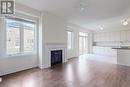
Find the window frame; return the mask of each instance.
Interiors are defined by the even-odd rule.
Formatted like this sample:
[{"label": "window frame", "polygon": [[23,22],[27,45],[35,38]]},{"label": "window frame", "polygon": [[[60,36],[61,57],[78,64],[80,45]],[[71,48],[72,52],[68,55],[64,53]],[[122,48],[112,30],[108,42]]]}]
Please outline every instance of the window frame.
[{"label": "window frame", "polygon": [[[67,30],[67,48],[69,50],[73,50],[74,48],[74,32],[73,31]],[[72,33],[71,34],[71,43],[70,47],[72,48],[68,48],[69,47],[68,44],[69,46],[68,42],[69,44],[68,40],[69,42],[68,37],[68,32]]]},{"label": "window frame", "polygon": [[34,55],[37,54],[37,49],[38,51],[37,46],[38,48],[38,42],[37,44],[38,40],[37,42],[38,38],[38,35],[37,37],[38,31],[38,21],[34,20],[30,20],[27,18],[23,19],[25,18],[17,17],[14,18],[27,21],[33,22],[35,26],[34,27],[34,47],[33,51],[29,52],[24,52],[24,25],[22,24],[20,24],[19,32],[20,34],[20,49],[19,50],[20,52],[12,54],[8,54],[7,51],[7,31],[6,33],[8,25],[7,23],[8,17],[5,17],[4,21],[5,25],[5,45],[6,43],[5,48],[5,53],[7,57],[16,56],[30,55]]},{"label": "window frame", "polygon": [[[87,52],[88,50],[85,50],[86,48],[90,48],[88,47],[88,37],[90,36],[88,34],[87,32],[83,32],[81,31],[79,32],[79,55],[82,55]],[[85,49],[84,49],[84,47],[82,46],[82,52],[80,52],[81,50],[80,50],[80,38],[81,38],[85,40],[85,44],[87,44],[87,45],[85,45]],[[84,43],[82,43],[82,45],[84,44]],[[83,42],[83,41],[82,41]]]}]

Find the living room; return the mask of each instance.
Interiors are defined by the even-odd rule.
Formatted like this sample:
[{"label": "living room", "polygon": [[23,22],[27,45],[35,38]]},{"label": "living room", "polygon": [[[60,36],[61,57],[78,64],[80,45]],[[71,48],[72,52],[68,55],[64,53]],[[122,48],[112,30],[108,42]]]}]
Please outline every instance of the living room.
[{"label": "living room", "polygon": [[[105,0],[98,0],[100,1],[92,0],[72,0],[68,1],[62,0],[51,1],[41,0],[16,0],[18,1],[11,0],[7,1],[3,0],[1,2],[0,27],[0,35],[1,39],[0,44],[0,86],[3,87],[52,87],[109,87],[129,87],[129,75],[130,69],[129,70],[130,62],[130,42],[129,17],[130,13],[129,0],[120,1],[114,0],[109,1]],[[10,8],[5,8],[9,6],[13,6]]]}]

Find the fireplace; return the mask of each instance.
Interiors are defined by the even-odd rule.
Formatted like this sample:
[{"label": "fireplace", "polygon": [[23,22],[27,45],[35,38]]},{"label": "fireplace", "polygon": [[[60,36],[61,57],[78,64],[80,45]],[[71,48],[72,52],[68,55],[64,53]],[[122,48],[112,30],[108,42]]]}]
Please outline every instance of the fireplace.
[{"label": "fireplace", "polygon": [[43,49],[44,53],[44,57],[43,55],[39,55],[41,56],[40,59],[42,62],[40,62],[40,68],[48,68],[55,64],[63,63],[67,62],[67,48],[66,43],[46,43],[44,46],[44,51]]},{"label": "fireplace", "polygon": [[51,51],[51,66],[57,64],[62,63],[62,50],[53,50],[55,51]]}]

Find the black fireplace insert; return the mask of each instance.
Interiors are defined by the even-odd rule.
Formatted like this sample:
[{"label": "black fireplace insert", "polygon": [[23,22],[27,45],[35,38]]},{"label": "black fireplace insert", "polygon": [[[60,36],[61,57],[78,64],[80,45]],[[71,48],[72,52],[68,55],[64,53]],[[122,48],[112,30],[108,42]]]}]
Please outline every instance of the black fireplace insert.
[{"label": "black fireplace insert", "polygon": [[62,50],[53,50],[55,51],[51,51],[51,65],[53,65],[57,64],[62,63]]}]

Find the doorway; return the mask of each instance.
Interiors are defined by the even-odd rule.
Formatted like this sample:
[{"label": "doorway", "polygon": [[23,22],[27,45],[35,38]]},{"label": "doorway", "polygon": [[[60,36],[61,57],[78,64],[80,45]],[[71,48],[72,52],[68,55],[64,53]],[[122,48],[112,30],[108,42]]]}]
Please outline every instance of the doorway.
[{"label": "doorway", "polygon": [[79,32],[79,54],[82,55],[88,53],[88,34],[83,32]]}]

